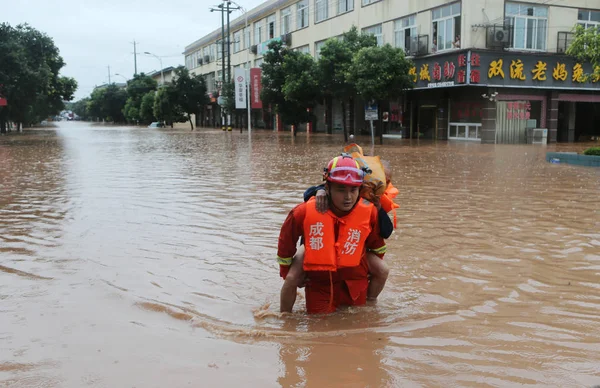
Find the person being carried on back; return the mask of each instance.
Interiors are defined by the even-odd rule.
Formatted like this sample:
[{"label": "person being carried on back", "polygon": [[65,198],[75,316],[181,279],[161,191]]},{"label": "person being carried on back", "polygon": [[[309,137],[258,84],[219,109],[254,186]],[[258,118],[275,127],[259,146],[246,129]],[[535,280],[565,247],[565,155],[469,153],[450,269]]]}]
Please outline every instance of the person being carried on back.
[{"label": "person being carried on back", "polygon": [[[363,305],[368,298],[375,299],[384,287],[387,274],[379,278],[377,265],[381,263],[386,250],[386,245],[380,234],[377,208],[370,202],[359,197],[360,189],[366,173],[350,155],[343,154],[330,161],[324,175],[328,210],[324,213],[317,211],[317,201],[314,197],[297,206],[290,212],[281,229],[278,247],[278,261],[280,265],[280,274],[285,280],[281,290],[280,301],[280,312],[291,312],[296,299],[297,288],[305,284],[307,313],[329,313],[335,311],[338,306],[347,305]],[[297,252],[296,245],[301,237],[305,243],[304,250]],[[367,252],[373,253],[378,262],[371,264],[367,257]]]}]

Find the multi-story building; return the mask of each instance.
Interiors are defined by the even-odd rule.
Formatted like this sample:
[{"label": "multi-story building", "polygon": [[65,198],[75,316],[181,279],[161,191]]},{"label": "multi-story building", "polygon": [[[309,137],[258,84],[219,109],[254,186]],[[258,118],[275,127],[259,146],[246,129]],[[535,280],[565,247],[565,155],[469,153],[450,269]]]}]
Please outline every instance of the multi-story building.
[{"label": "multi-story building", "polygon": [[[579,63],[564,54],[572,39],[573,26],[600,27],[600,0],[530,0],[526,1],[488,0],[269,0],[247,13],[248,27],[243,15],[231,22],[231,63],[233,67],[260,67],[269,41],[280,39],[293,49],[311,54],[317,59],[325,41],[350,29],[353,25],[363,32],[375,35],[379,45],[388,44],[403,49],[416,65],[410,72],[415,85],[402,101],[388,103],[379,109],[388,112],[385,131],[399,131],[410,137],[473,140],[487,143],[525,142],[526,127],[548,129],[548,141],[575,141],[600,134],[600,80],[592,76],[593,70],[589,63]],[[223,54],[220,28],[185,47],[185,64],[191,71],[205,76],[210,92],[216,94],[223,77],[221,65]],[[333,104],[329,112],[323,107],[316,108],[316,131],[340,128],[342,123],[340,104]],[[362,114],[363,102],[356,101],[355,128],[367,128]],[[254,111],[255,125],[269,115]],[[214,104],[211,108],[215,119],[218,107]]]}]

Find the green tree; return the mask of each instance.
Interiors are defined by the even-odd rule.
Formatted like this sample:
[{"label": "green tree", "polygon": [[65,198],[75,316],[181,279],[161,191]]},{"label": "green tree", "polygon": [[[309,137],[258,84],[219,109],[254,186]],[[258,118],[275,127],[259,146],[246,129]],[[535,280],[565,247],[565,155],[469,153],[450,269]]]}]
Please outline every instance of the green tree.
[{"label": "green tree", "polygon": [[179,105],[178,104],[178,93],[173,85],[166,85],[165,87],[161,87],[156,93],[153,108],[153,113],[157,120],[162,121],[173,128],[173,122],[183,122],[187,121],[183,114]]},{"label": "green tree", "polygon": [[[566,52],[569,55],[575,57],[578,61],[591,63],[594,70],[592,74],[596,77],[600,77],[600,27],[595,27],[585,28],[581,25],[577,25],[574,30],[575,37]],[[593,78],[588,75],[586,78],[590,80]]]},{"label": "green tree", "polygon": [[274,41],[268,44],[268,51],[264,54],[264,58],[262,66],[262,83],[261,100],[266,106],[270,105],[274,106],[276,110],[285,103],[285,96],[283,92],[283,87],[285,83],[285,73],[283,66],[284,56],[287,50],[280,41]]},{"label": "green tree", "polygon": [[176,100],[180,110],[186,114],[192,131],[194,128],[191,118],[192,113],[198,115],[201,111],[204,105],[208,104],[209,100],[207,93],[207,89],[205,81],[203,77],[199,75],[190,75],[188,69],[183,66],[178,66],[175,71],[175,80],[173,84],[176,91]]},{"label": "green tree", "polygon": [[341,39],[333,38],[327,40],[320,53],[320,57],[318,63],[321,76],[321,85],[328,107],[334,98],[341,103],[344,135],[346,142],[348,138],[348,126],[346,121],[347,115],[347,106],[350,106],[351,112],[350,116],[353,117],[354,97],[357,93],[355,85],[348,80],[348,72],[355,54],[363,48],[368,47],[377,47],[377,39],[372,35],[359,33],[355,25],[351,29],[343,34]]},{"label": "green tree", "polygon": [[145,123],[149,123],[155,121],[154,108],[154,104],[156,93],[155,91],[150,91],[145,94],[142,98],[140,109],[140,115],[141,121]]},{"label": "green tree", "polygon": [[355,56],[347,74],[348,79],[356,88],[359,94],[367,101],[396,100],[401,97],[406,90],[412,88],[413,84],[408,73],[413,63],[405,58],[403,50],[391,47],[388,43],[382,47],[372,47],[362,48]]},{"label": "green tree", "polygon": [[313,109],[319,102],[322,98],[320,83],[319,68],[311,55],[293,51],[287,51],[284,56],[283,64],[282,68],[285,75],[284,85],[282,90],[284,95],[285,103],[281,105],[282,111],[282,118],[285,124],[291,124],[297,126],[298,124],[308,122],[311,118],[307,111],[307,108]]},{"label": "green tree", "polygon": [[113,83],[105,87],[97,88],[91,94],[87,109],[91,116],[114,122],[125,122],[125,118],[123,114],[124,107],[127,99],[127,92]]},{"label": "green tree", "polygon": [[140,121],[144,122],[145,121],[142,117],[141,108],[143,97],[151,91],[155,91],[157,88],[157,82],[151,77],[142,73],[134,75],[133,79],[127,82],[127,93],[128,97],[124,109],[123,114],[128,121],[132,123],[136,123]]},{"label": "green tree", "polygon": [[66,108],[72,111],[82,119],[80,120],[89,120],[90,116],[88,110],[88,104],[91,98],[87,97],[80,100],[67,104]]},{"label": "green tree", "polygon": [[0,83],[3,95],[8,99],[9,107],[0,108],[0,132],[6,132],[6,120],[11,120],[17,123],[17,128],[21,128],[23,124],[32,124],[57,113],[64,109],[64,101],[70,101],[77,86],[76,81],[71,78],[58,76],[65,64],[59,52],[52,39],[45,34],[25,24],[13,27],[3,22],[0,26]]}]

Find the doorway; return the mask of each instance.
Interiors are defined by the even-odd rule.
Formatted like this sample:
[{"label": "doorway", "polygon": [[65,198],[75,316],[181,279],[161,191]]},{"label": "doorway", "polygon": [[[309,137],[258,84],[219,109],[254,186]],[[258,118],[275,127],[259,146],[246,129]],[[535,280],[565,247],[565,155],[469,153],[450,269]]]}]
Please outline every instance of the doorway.
[{"label": "doorway", "polygon": [[417,132],[415,137],[419,139],[433,139],[437,137],[437,105],[421,105],[419,108],[419,116],[418,121]]}]

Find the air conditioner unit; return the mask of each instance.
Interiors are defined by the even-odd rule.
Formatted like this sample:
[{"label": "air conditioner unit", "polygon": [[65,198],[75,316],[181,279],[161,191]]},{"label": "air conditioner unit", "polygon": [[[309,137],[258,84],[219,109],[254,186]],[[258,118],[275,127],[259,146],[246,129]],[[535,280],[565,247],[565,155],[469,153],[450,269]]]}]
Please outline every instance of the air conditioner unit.
[{"label": "air conditioner unit", "polygon": [[210,61],[210,56],[206,55],[203,59],[204,63],[209,63]]},{"label": "air conditioner unit", "polygon": [[499,43],[508,43],[509,41],[510,35],[510,31],[506,29],[499,29],[494,31],[493,41]]},{"label": "air conditioner unit", "polygon": [[199,66],[203,65],[203,60],[202,58],[198,58],[197,63]]},{"label": "air conditioner unit", "polygon": [[251,53],[256,54],[257,54],[258,47],[256,46],[258,45],[252,45],[250,49]]},{"label": "air conditioner unit", "polygon": [[547,140],[548,130],[544,128],[534,128],[533,131],[531,144],[547,144]]}]

